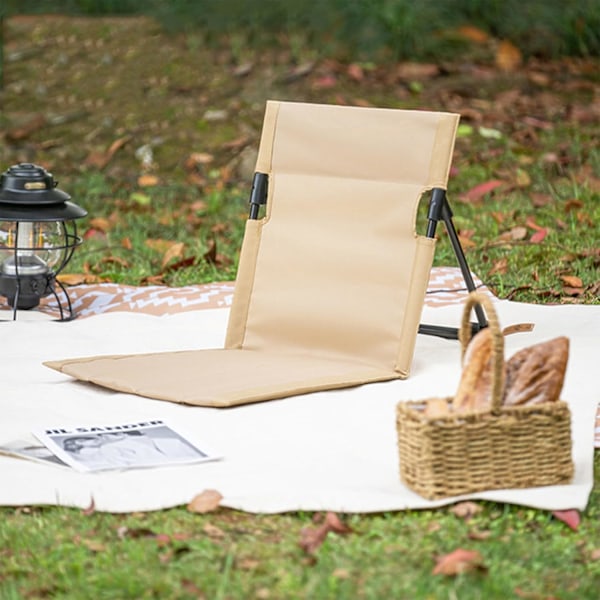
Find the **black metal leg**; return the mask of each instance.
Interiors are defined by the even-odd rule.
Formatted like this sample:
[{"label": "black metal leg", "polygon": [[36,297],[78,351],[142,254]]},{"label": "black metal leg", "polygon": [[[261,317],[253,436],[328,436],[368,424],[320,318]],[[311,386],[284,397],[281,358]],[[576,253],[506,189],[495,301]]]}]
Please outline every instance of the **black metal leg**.
[{"label": "black metal leg", "polygon": [[[433,188],[428,213],[427,237],[434,238],[438,222],[442,220],[447,230],[452,247],[462,273],[468,291],[472,293],[476,288],[468,264],[452,219],[452,213],[444,190],[440,188]],[[422,334],[438,336],[447,339],[458,339],[458,329],[451,327],[421,324],[418,331]],[[487,320],[482,308],[478,304],[475,308],[477,323],[471,323],[473,335],[483,328],[487,327]]]}]

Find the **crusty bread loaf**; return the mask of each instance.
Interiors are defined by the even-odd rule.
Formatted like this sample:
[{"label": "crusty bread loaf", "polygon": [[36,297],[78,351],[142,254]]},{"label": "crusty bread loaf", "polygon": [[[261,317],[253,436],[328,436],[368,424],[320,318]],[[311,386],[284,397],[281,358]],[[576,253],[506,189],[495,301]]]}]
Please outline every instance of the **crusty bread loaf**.
[{"label": "crusty bread loaf", "polygon": [[487,327],[475,335],[467,347],[463,362],[463,369],[461,379],[453,401],[453,412],[469,412],[475,410],[485,410],[489,408],[491,401],[492,363],[492,333]]},{"label": "crusty bread loaf", "polygon": [[425,406],[424,413],[426,417],[431,419],[438,418],[446,416],[450,413],[450,408],[446,399],[440,398],[433,398],[428,400]]},{"label": "crusty bread loaf", "polygon": [[528,347],[521,350],[511,357],[506,366],[506,382],[503,403],[508,406],[539,403],[558,400],[562,389],[569,351],[569,340],[565,337],[560,337]]}]

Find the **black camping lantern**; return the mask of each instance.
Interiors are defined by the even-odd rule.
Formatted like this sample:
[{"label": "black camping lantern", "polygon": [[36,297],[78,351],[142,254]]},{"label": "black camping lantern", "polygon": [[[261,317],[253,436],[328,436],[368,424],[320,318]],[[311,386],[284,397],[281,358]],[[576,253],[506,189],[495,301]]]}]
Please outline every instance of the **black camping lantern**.
[{"label": "black camping lantern", "polygon": [[[66,266],[76,247],[83,241],[77,234],[75,220],[86,215],[87,211],[71,202],[68,194],[58,189],[51,173],[39,166],[29,163],[22,163],[11,167],[0,176],[0,296],[5,297],[13,311],[13,320],[17,315],[17,310],[28,310],[38,306],[41,298],[53,295],[59,307],[61,321],[70,320],[74,317],[70,300],[64,287],[55,277]],[[68,307],[65,311],[56,291],[56,284],[63,292]]]}]

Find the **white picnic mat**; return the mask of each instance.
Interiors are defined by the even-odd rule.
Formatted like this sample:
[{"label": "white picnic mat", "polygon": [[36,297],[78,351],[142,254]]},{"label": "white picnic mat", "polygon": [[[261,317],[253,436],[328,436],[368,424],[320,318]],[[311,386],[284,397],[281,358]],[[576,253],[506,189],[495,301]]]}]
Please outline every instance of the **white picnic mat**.
[{"label": "white picnic mat", "polygon": [[[96,510],[114,512],[147,511],[184,504],[205,489],[217,489],[224,497],[222,505],[250,512],[279,512],[297,510],[330,510],[342,512],[370,512],[430,507],[454,501],[428,502],[399,483],[394,407],[398,401],[453,394],[460,375],[458,342],[418,335],[412,375],[408,380],[373,384],[346,390],[323,392],[229,409],[190,407],[109,391],[71,379],[41,365],[44,360],[107,353],[148,352],[222,346],[227,318],[230,288],[218,290],[198,306],[155,316],[122,297],[108,310],[101,300],[102,292],[93,287],[96,309],[70,323],[56,323],[37,311],[0,324],[1,343],[0,445],[25,436],[34,428],[57,425],[74,426],[84,423],[110,424],[160,418],[191,433],[198,445],[205,443],[224,454],[221,461],[196,465],[88,474],[0,455],[0,505],[62,505],[86,508],[93,502]],[[563,334],[571,339],[571,352],[562,398],[569,402],[572,413],[573,455],[577,470],[572,485],[519,490],[495,490],[468,496],[553,510],[585,508],[593,482],[594,422],[600,394],[597,379],[597,353],[600,336],[600,306],[543,306],[496,301],[502,326],[525,322],[536,323],[533,332],[510,335],[506,340],[506,356],[525,346]],[[427,299],[422,322],[457,325],[461,315],[460,292],[443,291],[451,275],[438,270],[437,288]],[[134,287],[118,293],[141,294]]]}]

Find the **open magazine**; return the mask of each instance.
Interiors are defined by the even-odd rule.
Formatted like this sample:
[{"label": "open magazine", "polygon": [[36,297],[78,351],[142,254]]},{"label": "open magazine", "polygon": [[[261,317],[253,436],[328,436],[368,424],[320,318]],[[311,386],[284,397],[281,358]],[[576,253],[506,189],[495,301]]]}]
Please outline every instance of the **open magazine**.
[{"label": "open magazine", "polygon": [[67,428],[58,426],[31,432],[42,444],[19,440],[0,446],[0,453],[48,463],[71,467],[79,471],[86,472],[165,466],[210,461],[221,457],[204,446],[200,447],[183,434],[161,420],[149,420],[144,422],[109,425],[92,425]]}]

